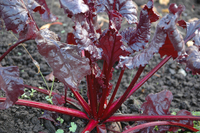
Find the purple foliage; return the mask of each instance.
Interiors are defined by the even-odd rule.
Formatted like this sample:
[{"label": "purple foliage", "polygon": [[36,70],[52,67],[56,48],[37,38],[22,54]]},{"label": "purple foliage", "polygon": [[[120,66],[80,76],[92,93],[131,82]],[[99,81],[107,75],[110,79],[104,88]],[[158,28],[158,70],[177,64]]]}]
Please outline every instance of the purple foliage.
[{"label": "purple foliage", "polygon": [[[130,95],[128,94],[136,91],[145,82],[162,66],[172,57],[178,61],[186,64],[186,69],[191,70],[193,74],[200,74],[200,55],[199,48],[200,44],[199,33],[200,24],[199,20],[189,23],[179,19],[185,8],[183,5],[170,4],[168,14],[159,20],[159,16],[153,11],[153,0],[149,0],[140,13],[138,23],[136,6],[132,0],[59,0],[61,5],[67,15],[74,22],[73,31],[68,34],[66,43],[62,43],[58,35],[48,29],[39,29],[33,18],[32,13],[39,12],[43,21],[54,21],[58,18],[51,13],[45,0],[0,0],[0,18],[4,23],[6,29],[19,34],[18,42],[0,57],[0,62],[15,46],[28,40],[36,40],[38,51],[46,60],[53,71],[47,78],[50,80],[56,79],[64,84],[65,88],[65,94],[61,95],[53,95],[53,105],[38,103],[32,101],[18,100],[18,97],[23,94],[24,85],[22,80],[19,76],[19,71],[17,67],[0,67],[0,87],[6,94],[6,99],[0,98],[0,101],[5,101],[0,105],[0,109],[5,109],[15,104],[30,106],[66,114],[90,120],[88,124],[82,132],[87,132],[92,130],[96,127],[98,133],[107,132],[105,123],[106,119],[111,122],[114,118],[120,121],[133,119],[126,116],[111,116]],[[186,119],[199,120],[199,117],[192,117],[190,111],[182,110],[176,114],[181,119],[176,119],[170,116],[169,108],[173,97],[170,91],[165,90],[156,94],[151,94],[146,97],[146,102],[142,104],[141,109],[144,113],[139,116],[141,120],[142,115],[152,115],[154,119],[149,117],[136,123],[142,124],[159,117],[163,116],[162,119],[167,116],[171,122],[182,124],[183,127],[187,127],[195,131],[191,126],[193,126],[192,120]],[[120,83],[126,68],[133,69],[139,67],[138,71],[123,95],[114,101]],[[152,58],[155,53],[159,53],[161,57],[168,55],[155,68],[146,75],[137,83],[144,68]],[[109,18],[109,26],[103,32],[97,20],[98,12],[106,12]],[[86,77],[88,102],[78,93],[79,82]],[[122,70],[113,92],[111,90],[114,85],[110,82],[113,76],[113,73],[115,65]],[[136,27],[129,27],[119,32],[123,19],[126,19],[129,24],[136,24]],[[158,132],[173,131],[177,131],[177,127],[160,126]],[[71,105],[81,105],[85,112],[78,110],[65,107],[67,101]],[[56,125],[55,117],[50,113],[45,113],[41,118],[53,121]],[[150,41],[151,29],[151,23],[159,21],[152,39]],[[187,33],[184,40],[177,27],[177,23],[182,27],[187,29]],[[147,128],[139,130],[136,132],[150,133],[156,132],[151,126]],[[66,98],[68,86],[77,99]],[[186,48],[185,43],[192,38],[194,42],[194,46]],[[48,90],[36,89],[39,91],[48,95]],[[98,60],[103,60],[103,67],[98,66]],[[0,29],[4,27],[0,20]],[[111,95],[110,102],[108,96]]]},{"label": "purple foliage", "polygon": [[43,55],[53,70],[54,74],[54,76],[59,79],[58,80],[67,85],[77,90],[78,84],[82,78],[90,73],[89,59],[83,57],[79,54],[79,50],[77,46],[73,45],[66,44],[59,41],[58,42],[58,37],[54,32],[47,30],[49,29],[44,29],[43,31],[42,29],[36,39],[38,49],[40,54]]},{"label": "purple foliage", "polygon": [[6,1],[2,0],[0,2],[0,17],[3,19],[7,30],[11,30],[15,33],[18,33],[24,30],[31,21],[31,18],[30,18],[33,11],[35,12],[39,11],[40,14],[42,14],[45,12],[45,8],[38,3],[34,0],[26,1],[28,0],[23,1],[21,0],[15,1],[17,0],[9,1],[10,0]]},{"label": "purple foliage", "polygon": [[6,109],[15,104],[15,103],[18,99],[18,97],[22,95],[24,93],[24,89],[23,78],[22,80],[19,76],[19,71],[18,67],[14,66],[9,66],[11,67],[0,67],[0,88],[5,92],[6,96],[6,100],[5,102],[0,104],[0,109]]},{"label": "purple foliage", "polygon": [[130,23],[137,23],[137,12],[136,7],[133,2],[132,0],[97,0],[97,2],[95,6],[95,7],[97,10],[97,12],[101,12],[106,10],[106,8],[109,10],[115,10],[119,12],[128,22],[128,23],[132,24]]}]

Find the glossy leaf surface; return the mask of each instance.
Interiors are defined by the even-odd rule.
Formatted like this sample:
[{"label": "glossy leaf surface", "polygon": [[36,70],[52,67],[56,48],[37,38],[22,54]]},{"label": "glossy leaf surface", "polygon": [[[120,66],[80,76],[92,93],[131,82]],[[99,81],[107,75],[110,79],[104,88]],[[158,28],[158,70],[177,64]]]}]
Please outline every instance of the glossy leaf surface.
[{"label": "glossy leaf surface", "polygon": [[110,10],[115,10],[119,12],[128,22],[128,23],[132,24],[130,23],[137,23],[137,12],[136,7],[133,2],[132,0],[98,0],[96,6],[97,12],[100,12],[105,11],[105,6]]},{"label": "glossy leaf surface", "polygon": [[[138,24],[136,29],[132,35],[131,34],[130,40],[126,40],[128,41],[129,48],[128,46],[128,51],[139,51],[143,49],[148,43],[150,39],[150,35],[151,23],[156,21],[160,18],[159,17],[153,10],[153,1],[151,0],[144,7],[140,14],[139,24]],[[129,30],[132,30],[127,32],[129,33],[133,30],[131,29]]]},{"label": "glossy leaf surface", "polygon": [[44,7],[43,7],[38,3],[34,0],[28,0],[30,1],[24,0],[25,1],[19,0],[11,0],[13,1],[7,0],[1,0],[0,3],[0,17],[3,19],[7,30],[11,30],[15,33],[18,33],[24,30],[25,28],[31,20],[29,13],[30,15],[34,10],[34,12],[39,11],[40,14],[44,13],[45,11]]},{"label": "glossy leaf surface", "polygon": [[[173,4],[172,4],[169,9],[169,10],[173,10],[171,12],[160,20],[156,28],[156,30],[153,38],[151,42],[147,48],[143,50],[139,53],[132,57],[122,56],[120,56],[120,58],[119,65],[116,67],[122,67],[126,66],[127,68],[132,69],[136,67],[147,65],[150,60],[153,57],[154,53],[160,53],[160,55],[170,55],[171,53],[171,49],[167,49],[170,48],[173,46],[177,53],[177,54],[172,53],[175,55],[181,56],[185,54],[185,44],[181,35],[178,31],[176,25],[177,20],[184,9],[185,8],[181,6],[177,6]],[[172,45],[169,47],[163,47],[162,50],[159,51],[160,48],[166,43],[166,39],[169,39],[168,44],[166,45]],[[174,8],[178,10],[175,11],[177,11],[175,14],[174,9]],[[175,58],[177,57],[172,57]]]},{"label": "glossy leaf surface", "polygon": [[108,14],[109,14],[109,21],[111,21],[112,21],[112,22],[110,22],[109,28],[111,25],[112,27],[112,23],[113,21],[113,23],[118,31],[119,29],[120,31],[122,20],[123,20],[121,15],[118,11],[114,10],[110,10]]},{"label": "glossy leaf surface", "polygon": [[103,49],[103,53],[102,57],[107,63],[108,64],[112,66],[113,66],[115,62],[119,60],[119,56],[122,55],[127,55],[127,52],[126,52],[120,48],[124,45],[123,44],[121,40],[122,38],[121,36],[115,28],[114,25],[109,27],[111,28],[109,29],[103,33],[99,41],[99,47]]},{"label": "glossy leaf surface", "polygon": [[189,70],[192,71],[193,74],[200,74],[200,55],[199,48],[196,46],[189,46],[191,47],[187,48],[187,52],[188,56],[186,59],[186,70],[189,71]]},{"label": "glossy leaf surface", "polygon": [[[167,90],[164,90],[164,91],[154,94],[150,94],[145,98],[146,100],[147,101],[143,103],[141,107],[141,111],[142,110],[144,115],[170,115],[169,109],[171,102],[173,98],[173,96],[171,92]],[[164,132],[168,131],[169,127],[167,126],[162,126],[158,128],[158,131],[156,131],[155,132],[154,127],[150,127],[137,131],[137,133],[149,133]],[[142,124],[146,122],[138,122],[138,124]]]},{"label": "glossy leaf surface", "polygon": [[63,105],[65,102],[62,96],[61,96],[57,94],[55,95],[53,95],[52,101],[54,105],[63,106]]},{"label": "glossy leaf surface", "polygon": [[45,11],[42,15],[41,13],[41,18],[43,21],[50,22],[56,21],[58,19],[55,15],[50,12],[50,10],[47,5],[45,0],[36,0],[37,2],[45,8]]},{"label": "glossy leaf surface", "polygon": [[[90,28],[88,23],[86,19],[81,15],[77,15],[77,19],[76,17],[77,22],[75,23],[74,32],[73,31],[75,41],[78,46],[79,47],[83,50],[89,51],[89,52],[92,56],[94,58],[99,59],[101,58],[101,54],[102,50],[98,48],[95,44],[96,40],[97,40],[97,36],[93,29]],[[73,39],[69,39],[72,41],[73,41]]]},{"label": "glossy leaf surface", "polygon": [[90,70],[89,61],[87,58],[82,58],[79,54],[80,49],[77,48],[77,46],[66,44],[59,41],[58,42],[58,37],[55,33],[48,30],[49,29],[43,29],[45,30],[41,30],[36,39],[37,45],[39,52],[42,56],[44,56],[48,63],[51,67],[53,69],[54,75],[60,81],[72,88],[77,89],[78,84],[82,78],[88,74],[90,74]]},{"label": "glossy leaf surface", "polygon": [[89,9],[87,5],[85,4],[83,0],[59,0],[62,8],[66,11],[64,12],[69,14],[68,15],[72,16],[79,13],[84,13],[88,11]]},{"label": "glossy leaf surface", "polygon": [[0,109],[6,109],[11,106],[15,104],[15,103],[18,99],[18,97],[22,95],[24,92],[24,86],[23,81],[19,76],[19,71],[18,67],[14,66],[9,66],[11,67],[0,67],[0,88],[5,92],[6,96],[6,101],[2,103],[0,103]]},{"label": "glossy leaf surface", "polygon": [[154,94],[150,94],[145,98],[146,100],[146,102],[142,104],[141,108],[143,112],[144,115],[166,115],[170,114],[169,109],[171,102],[173,98],[173,96],[171,92],[167,90],[164,90],[164,91]]}]

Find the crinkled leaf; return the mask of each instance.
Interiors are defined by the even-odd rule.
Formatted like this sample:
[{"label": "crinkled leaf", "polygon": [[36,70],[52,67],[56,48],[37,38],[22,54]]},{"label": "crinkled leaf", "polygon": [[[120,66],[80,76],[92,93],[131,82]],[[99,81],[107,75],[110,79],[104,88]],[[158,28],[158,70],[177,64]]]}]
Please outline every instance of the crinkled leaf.
[{"label": "crinkled leaf", "polygon": [[144,115],[168,115],[170,114],[169,110],[171,102],[173,98],[173,97],[172,93],[168,90],[163,90],[165,91],[162,91],[158,93],[154,94],[150,94],[145,98],[146,100],[146,102],[142,104],[141,109],[142,110]]},{"label": "crinkled leaf", "polygon": [[[146,102],[142,104],[141,109],[143,111],[143,115],[170,115],[169,109],[171,102],[173,98],[173,97],[172,93],[168,90],[165,90],[155,94],[150,94],[145,98],[146,100]],[[154,127],[150,127],[136,131],[138,133],[159,133],[168,131],[170,127],[168,126],[159,126],[158,129],[158,131],[154,130]],[[136,124],[139,125],[147,122],[145,121],[140,121]]]},{"label": "crinkled leaf", "polygon": [[47,5],[45,0],[36,0],[37,2],[45,8],[45,11],[42,15],[41,13],[41,18],[43,21],[50,22],[56,21],[58,19],[55,15],[50,12],[50,10]]},{"label": "crinkled leaf", "polygon": [[126,43],[129,43],[130,39],[134,36],[132,35],[135,35],[135,32],[136,28],[134,27],[129,27],[125,29],[120,32],[120,33],[122,37],[122,41]]},{"label": "crinkled leaf", "polygon": [[[171,102],[173,98],[173,97],[172,93],[168,90],[165,90],[155,94],[150,94],[145,98],[146,100],[146,102],[142,104],[141,108],[143,112],[143,115],[171,115],[170,111],[169,110]],[[137,131],[137,133],[160,133],[168,131],[178,132],[177,131],[181,128],[177,127],[165,126],[160,126],[159,125],[158,130],[154,130],[154,127],[149,127],[145,129],[140,129],[142,130]],[[193,126],[193,122],[192,121],[184,120],[177,120],[174,122],[177,122],[191,126]],[[192,115],[191,112],[184,110],[182,110],[178,112],[177,115]],[[147,122],[146,121],[139,121],[138,124],[142,124]]]},{"label": "crinkled leaf", "polygon": [[0,17],[3,19],[7,30],[11,30],[15,33],[18,33],[24,30],[25,28],[31,20],[30,16],[27,14],[31,14],[32,11],[39,11],[40,13],[41,14],[45,12],[45,9],[35,1],[33,0],[28,0],[30,1],[24,0],[25,1],[19,0],[11,0],[13,1],[7,0],[1,0],[0,3]]},{"label": "crinkled leaf", "polygon": [[78,52],[81,50],[76,47],[78,46],[66,44],[59,41],[56,40],[58,40],[58,36],[53,32],[52,32],[47,29],[43,29],[45,30],[41,30],[36,39],[38,49],[40,54],[45,57],[46,60],[53,70],[54,74],[54,76],[59,79],[58,80],[71,87],[75,89],[77,88],[78,84],[82,78],[90,73],[89,59],[81,57]]},{"label": "crinkled leaf", "polygon": [[158,20],[159,18],[159,17],[153,10],[153,2],[154,1],[150,0],[144,7],[140,14],[139,25],[138,23],[137,28],[133,34],[132,34],[130,39],[128,43],[129,47],[128,46],[128,51],[138,51],[142,50],[146,46],[150,39],[150,32],[151,26],[151,22],[154,22]]},{"label": "crinkled leaf", "polygon": [[193,74],[200,74],[200,55],[199,48],[196,46],[189,46],[191,47],[187,48],[187,51],[186,51],[188,55],[187,59],[186,57],[186,63],[185,61],[186,65],[186,70],[189,71],[189,70],[192,71]]},{"label": "crinkled leaf", "polygon": [[131,57],[125,56],[120,56],[120,60],[118,66],[117,64],[117,68],[120,67],[124,67],[124,66],[130,69],[133,69],[140,66],[141,64],[141,66],[145,66],[149,62],[152,57],[153,57],[154,53],[157,53],[158,52],[160,47],[164,44],[166,36],[167,36],[165,32],[162,30],[161,30],[162,28],[159,23],[156,29],[156,33],[155,31],[154,37],[152,41],[149,45],[149,47],[143,50],[139,53],[138,53],[132,57],[130,56]]},{"label": "crinkled leaf", "polygon": [[115,10],[119,12],[128,22],[128,23],[132,24],[130,23],[137,23],[137,10],[135,5],[132,0],[98,0],[95,6],[97,10],[97,12],[100,12],[105,11],[105,6],[110,10]]},{"label": "crinkled leaf", "polygon": [[[122,16],[118,11],[114,10],[110,10],[109,13],[109,21],[112,21],[114,24],[117,30],[120,30],[121,26],[121,23],[123,19],[122,20]],[[110,23],[110,26],[112,26],[112,23]]]},{"label": "crinkled leaf", "polygon": [[19,71],[18,67],[14,66],[9,66],[11,67],[0,67],[0,88],[4,91],[6,95],[6,99],[5,102],[0,104],[0,109],[6,109],[11,106],[15,104],[15,103],[18,99],[18,97],[22,95],[24,92],[24,86],[23,81],[20,77],[19,79]]},{"label": "crinkled leaf", "polygon": [[[167,33],[167,37],[166,38],[165,43],[162,48],[161,48],[159,52],[161,56],[166,55],[172,55],[173,58],[177,58],[175,57],[179,56],[179,58],[183,58],[180,56],[183,56],[185,53],[185,43],[182,36],[179,32],[176,25],[178,17],[179,17],[182,12],[185,8],[184,6],[178,6],[178,8],[175,4],[171,4],[169,8],[170,14],[166,16],[165,23],[167,23],[168,26],[165,26],[164,30],[165,29]],[[176,52],[173,51],[175,50]],[[173,45],[173,49],[172,47]]]},{"label": "crinkled leaf", "polygon": [[66,13],[68,13],[68,15],[72,16],[79,13],[84,13],[88,11],[89,9],[87,5],[85,4],[83,0],[59,0],[62,8],[63,8]]},{"label": "crinkled leaf", "polygon": [[[77,15],[77,19],[82,19],[80,20],[79,20],[75,23],[74,32],[73,32],[76,43],[77,45],[78,43],[78,47],[79,47],[83,50],[89,51],[89,52],[92,56],[94,58],[99,59],[101,58],[101,54],[102,50],[97,47],[96,47],[95,43],[97,40],[97,36],[94,30],[90,29],[89,25],[86,20],[87,19],[81,18],[83,17],[79,15],[78,17]],[[82,20],[84,21],[81,21]]]},{"label": "crinkled leaf", "polygon": [[[169,10],[173,10],[170,13],[161,19],[156,28],[156,31],[153,38],[151,42],[147,48],[143,50],[139,53],[132,57],[122,56],[120,56],[120,58],[119,65],[116,67],[123,67],[125,66],[130,69],[141,66],[145,66],[150,60],[153,56],[154,53],[158,53],[158,52],[162,55],[170,55],[168,54],[172,51],[170,49],[166,49],[159,51],[159,50],[165,43],[167,38],[167,36],[170,41],[171,44],[169,45],[173,45],[173,46],[176,51],[178,56],[181,56],[185,54],[185,44],[181,35],[178,31],[177,27],[176,26],[177,19],[178,19],[181,13],[184,9],[184,7],[182,6],[177,6],[173,4],[171,4]],[[177,8],[177,11],[174,15],[174,8]],[[165,47],[163,48],[167,48],[169,47]]]},{"label": "crinkled leaf", "polygon": [[111,26],[110,29],[109,29],[103,33],[99,41],[99,46],[97,46],[103,49],[103,53],[102,57],[107,63],[109,65],[113,66],[116,61],[119,61],[119,56],[122,55],[127,55],[128,53],[120,48],[124,45],[121,40],[122,38],[122,37],[115,28],[114,26]]},{"label": "crinkled leaf", "polygon": [[185,9],[185,7],[181,5],[178,6],[178,8],[175,4],[171,4],[169,7],[170,15],[169,13],[167,20],[166,18],[166,23],[168,18],[169,20],[170,18],[170,23],[169,21],[166,27],[165,27],[167,31],[167,34],[170,40],[173,45],[174,49],[178,52],[178,56],[180,56],[184,54],[185,54],[185,44],[182,36],[179,32],[176,25],[177,21],[181,14]]},{"label": "crinkled leaf", "polygon": [[28,40],[33,39],[31,40],[35,39],[35,38],[37,35],[38,30],[35,24],[35,22],[31,21],[30,21],[28,25],[28,26],[25,27],[24,30],[19,33],[19,36],[18,41],[24,40],[24,39]]}]

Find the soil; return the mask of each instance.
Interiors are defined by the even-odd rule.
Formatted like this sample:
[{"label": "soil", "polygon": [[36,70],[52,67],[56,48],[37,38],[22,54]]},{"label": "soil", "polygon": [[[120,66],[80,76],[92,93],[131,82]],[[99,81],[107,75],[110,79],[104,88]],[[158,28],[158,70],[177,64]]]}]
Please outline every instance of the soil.
[{"label": "soil", "polygon": [[[174,98],[171,104],[171,111],[177,111],[183,109],[191,111],[200,111],[200,75],[193,76],[190,72],[186,72],[187,76],[185,76],[179,71],[184,70],[184,66],[178,64],[171,59],[135,93],[123,104],[119,110],[122,114],[131,113],[138,113],[140,105],[145,101],[145,97],[150,93],[156,93],[166,89],[170,90],[173,94]],[[78,125],[77,132],[84,127],[87,121],[60,114],[58,115],[65,121],[58,126],[56,126],[48,120],[38,119],[43,114],[44,110],[28,107],[16,105],[6,110],[0,110],[0,133],[55,133],[57,129],[63,129],[65,133],[69,133],[70,122],[74,122]],[[33,63],[30,57],[22,46],[18,46],[3,59],[1,63],[2,66],[18,66],[20,70],[20,77],[24,79],[24,83],[33,86],[46,88],[46,86],[40,74],[37,73],[37,69]],[[54,0],[50,1],[46,0],[51,10],[59,19],[59,21],[63,23],[63,25],[54,25],[49,29],[60,35],[62,42],[65,42],[67,33],[72,31],[73,24],[70,19],[68,19],[63,10],[59,8],[59,2]],[[198,0],[170,0],[170,3],[184,4],[186,8],[182,16],[182,19],[187,21],[193,18],[200,18],[200,4]],[[27,41],[25,46],[32,56],[40,65],[41,71],[45,77],[47,75],[51,72],[51,68],[47,64],[43,57],[38,53],[36,43],[33,41]],[[16,41],[16,40],[11,33],[1,29],[0,56],[11,46],[9,45]],[[134,70],[126,70],[120,87],[120,91],[118,92],[117,97],[121,96],[129,84],[129,83],[136,71]],[[24,98],[47,103],[45,95],[35,92],[31,96],[29,91],[26,90],[27,98],[25,96]],[[143,76],[155,66],[161,59],[159,55],[155,55],[147,67],[142,75]],[[168,6],[162,5],[161,6],[157,0],[154,5],[162,17],[167,13],[162,12],[162,9],[166,9]],[[61,93],[64,91],[62,83],[55,83],[53,89]],[[83,90],[82,95],[87,98],[86,93],[85,80],[83,80],[80,85],[80,90]],[[145,4],[149,0],[135,0],[139,10],[141,9],[141,5]],[[119,69],[114,71],[112,83],[115,84],[119,74]],[[45,22],[40,21],[38,14],[35,14],[35,20],[40,28]],[[154,32],[156,24],[155,22],[152,27],[152,33]],[[133,124],[130,122],[128,123],[122,123],[122,126]],[[48,86],[51,86],[51,82],[47,82]],[[0,96],[4,96],[3,92],[0,92]],[[184,35],[184,29],[180,31]],[[72,96],[69,91],[69,96]],[[124,25],[125,28],[128,25]]]}]

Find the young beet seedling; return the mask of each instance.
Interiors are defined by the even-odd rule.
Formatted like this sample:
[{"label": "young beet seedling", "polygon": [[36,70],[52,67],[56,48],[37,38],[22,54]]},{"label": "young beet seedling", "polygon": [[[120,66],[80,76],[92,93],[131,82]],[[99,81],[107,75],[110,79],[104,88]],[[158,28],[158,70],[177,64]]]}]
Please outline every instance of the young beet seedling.
[{"label": "young beet seedling", "polygon": [[[42,93],[49,94],[49,91],[23,84],[23,80],[19,76],[19,72],[18,67],[14,66],[6,67],[0,67],[0,87],[6,94],[6,98],[0,98],[0,109],[5,109],[10,107],[15,104],[34,107],[59,113],[61,113],[88,120],[88,125],[81,131],[84,133],[94,130],[99,133],[107,132],[106,123],[110,122],[131,121],[136,121],[137,125],[123,131],[124,133],[133,132],[153,132],[155,126],[158,125],[158,132],[171,131],[176,131],[181,127],[195,132],[199,130],[193,128],[193,120],[200,120],[200,117],[193,116],[190,112],[183,110],[179,111],[176,116],[170,114],[169,109],[173,97],[171,91],[165,90],[156,94],[151,94],[146,97],[146,102],[142,104],[141,109],[143,113],[140,115],[126,114],[120,115],[114,113],[119,109],[123,102],[137,90],[156,72],[171,58],[181,63],[185,63],[187,70],[191,70],[195,74],[200,74],[200,65],[199,61],[200,57],[199,49],[200,27],[200,20],[190,23],[178,19],[184,10],[184,6],[173,4],[169,5],[169,13],[158,21],[159,17],[153,10],[153,0],[149,0],[140,12],[139,21],[137,19],[137,13],[136,8],[132,0],[60,0],[61,5],[68,17],[70,17],[74,23],[74,31],[68,34],[66,43],[61,43],[58,35],[48,29],[39,29],[33,18],[32,13],[38,11],[41,15],[41,19],[45,21],[54,21],[57,19],[50,11],[46,4],[45,0],[0,0],[0,16],[4,23],[6,29],[11,31],[19,35],[18,41],[12,46],[0,57],[0,61],[14,48],[20,44],[28,40],[36,40],[38,51],[46,60],[51,67],[55,78],[64,84],[65,88],[65,93],[62,97],[54,92],[50,93],[53,97],[52,101],[54,105],[26,100],[18,99],[23,93],[24,87],[28,88],[32,88]],[[118,89],[125,69],[134,69],[138,68],[137,72],[130,84],[126,89],[123,95],[114,101]],[[137,81],[146,66],[155,53],[159,53],[164,59],[139,81]],[[106,12],[109,17],[109,24],[108,29],[102,32],[97,21],[97,14],[101,12]],[[88,101],[85,101],[79,92],[78,87],[79,82],[86,76],[87,84]],[[118,62],[117,68],[121,70],[117,83],[114,87],[111,82],[114,64]],[[136,24],[136,27],[130,27],[119,32],[123,18],[125,18],[129,24]],[[151,41],[150,36],[151,22],[159,21],[155,32]],[[184,28],[187,28],[187,33],[184,39],[178,31],[177,27],[177,23]],[[81,106],[82,109],[72,109],[64,106],[66,102],[75,106]],[[68,98],[66,93],[68,88],[72,91],[76,99]],[[189,39],[193,39],[195,45],[186,48],[185,44]],[[101,69],[97,64],[97,60],[103,60],[103,68]],[[171,126],[162,126],[164,125],[173,125]],[[111,98],[107,99],[110,94]]]}]

